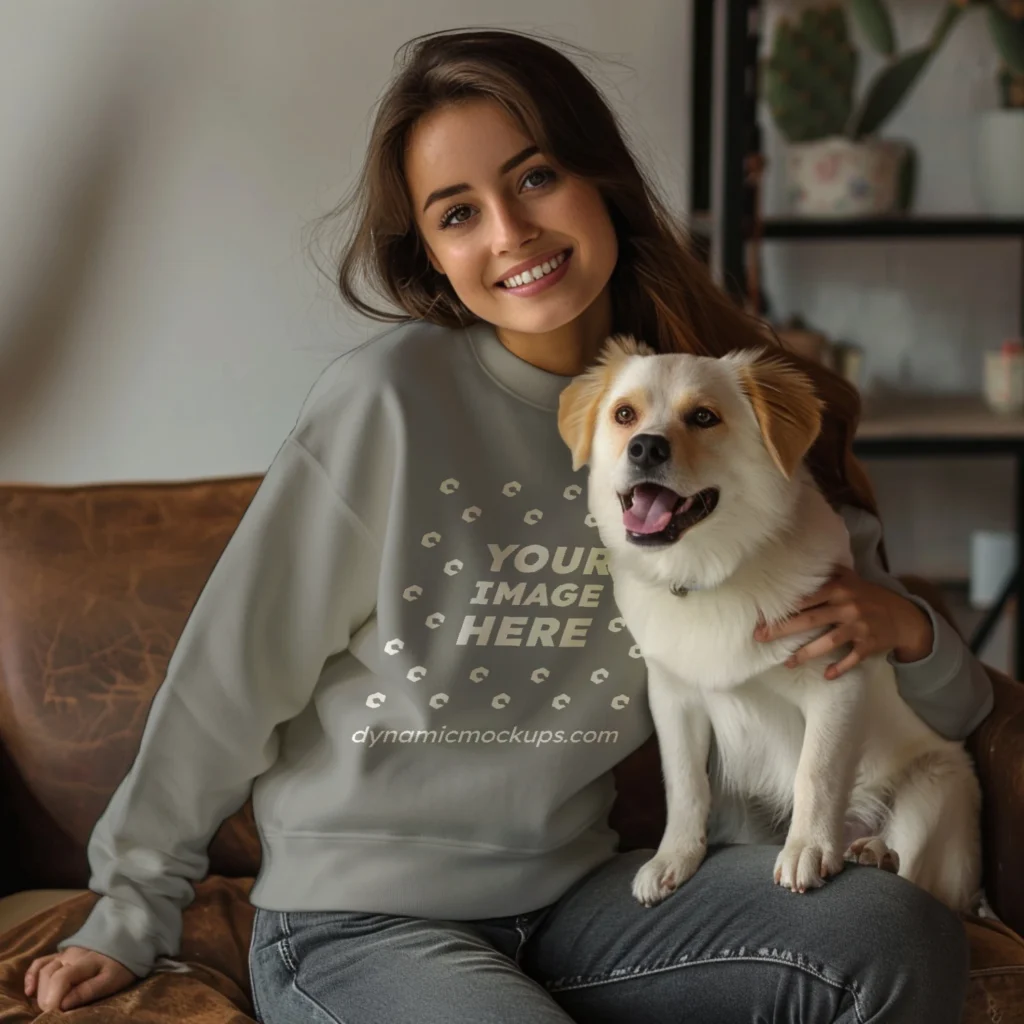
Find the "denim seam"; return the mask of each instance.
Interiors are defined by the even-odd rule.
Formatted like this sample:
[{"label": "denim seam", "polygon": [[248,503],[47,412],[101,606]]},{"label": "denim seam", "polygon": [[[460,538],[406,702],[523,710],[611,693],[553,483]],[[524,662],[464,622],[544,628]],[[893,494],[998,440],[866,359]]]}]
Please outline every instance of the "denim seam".
[{"label": "denim seam", "polygon": [[808,964],[785,958],[768,955],[756,956],[731,956],[709,957],[656,967],[638,969],[617,977],[595,975],[583,978],[573,983],[562,983],[562,978],[544,985],[549,992],[560,992],[630,980],[656,973],[712,963],[728,963],[740,961],[757,963],[766,962],[802,970],[833,988],[849,992],[853,1000],[855,1013],[859,1024],[864,1024],[865,1019],[862,1013],[856,987],[852,984],[842,984],[829,978]]},{"label": "denim seam", "polygon": [[291,986],[297,994],[319,1009],[327,1019],[338,1024],[346,1024],[343,1020],[331,1012],[310,993],[303,989],[298,982],[298,967],[291,944],[292,935],[286,911],[280,914],[283,937],[277,944],[282,959],[291,977]]},{"label": "denim seam", "polygon": [[255,1018],[259,1021],[263,1021],[263,1016],[261,1011],[256,993],[255,979],[253,969],[253,954],[258,931],[257,924],[259,919],[260,909],[256,908],[254,914],[253,925],[250,939],[248,960],[247,964],[251,997]]},{"label": "denim seam", "polygon": [[515,922],[515,928],[519,936],[519,940],[514,955],[514,962],[521,967],[522,963],[522,957],[525,951],[525,945],[528,941],[529,935],[528,927],[524,927],[526,920],[526,915],[520,915]]}]

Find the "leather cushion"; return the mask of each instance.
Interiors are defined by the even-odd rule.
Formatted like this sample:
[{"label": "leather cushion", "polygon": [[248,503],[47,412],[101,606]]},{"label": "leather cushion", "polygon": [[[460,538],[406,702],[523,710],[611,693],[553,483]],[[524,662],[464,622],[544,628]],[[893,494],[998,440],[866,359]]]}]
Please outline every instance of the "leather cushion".
[{"label": "leather cushion", "polygon": [[[0,843],[0,894],[30,888],[86,888],[90,874],[85,849],[94,824],[135,757],[150,703],[193,605],[261,480],[260,476],[197,482],[59,487],[8,484],[0,488],[0,806],[18,834],[18,844]],[[260,847],[248,804],[222,826],[211,848],[211,873],[251,877],[258,871]]]},{"label": "leather cushion", "polygon": [[[195,901],[184,910],[180,960],[190,969],[185,973],[159,967],[145,979],[106,999],[74,1010],[73,1019],[80,1024],[166,1024],[171,1021],[188,1021],[197,1024],[249,1024],[253,1021],[248,972],[248,950],[255,913],[247,898],[253,879],[228,879],[214,875],[197,884]],[[23,994],[24,973],[35,958],[53,952],[57,941],[81,926],[98,897],[87,891],[70,897],[53,907],[43,910],[0,935],[0,1023],[65,1019],[62,1015],[40,1014],[37,1004]]]}]

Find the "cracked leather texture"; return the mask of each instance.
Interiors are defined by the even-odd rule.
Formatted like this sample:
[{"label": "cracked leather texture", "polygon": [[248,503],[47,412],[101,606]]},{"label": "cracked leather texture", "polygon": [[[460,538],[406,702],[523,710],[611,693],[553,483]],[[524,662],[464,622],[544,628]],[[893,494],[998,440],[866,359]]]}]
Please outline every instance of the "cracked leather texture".
[{"label": "cracked leather texture", "polygon": [[[193,605],[261,480],[259,476],[191,483],[64,487],[3,485],[0,489],[0,795],[5,816],[14,815],[19,842],[4,853],[3,888],[86,887],[88,879],[87,844],[91,830],[136,754],[150,704]],[[261,858],[249,804],[223,824],[211,845],[211,874],[254,876]]]},{"label": "cracked leather texture", "polygon": [[[0,844],[0,894],[30,888],[86,889],[89,875],[86,848],[91,830],[137,752],[148,709],[192,607],[257,488],[261,475],[196,481],[70,486],[0,484],[0,813],[5,841]],[[985,790],[984,828],[987,895],[1004,920],[1020,929],[1024,922],[1024,686],[991,669],[997,707],[968,742]],[[1007,928],[974,919],[969,921],[973,973],[964,1022],[1024,1022],[1024,942]],[[249,803],[222,825],[211,844],[210,879],[198,885],[194,913],[207,918],[206,903],[216,888],[221,909],[207,923],[213,950],[238,931],[238,909],[218,889],[217,876],[239,880],[238,900],[259,868],[260,850]],[[618,796],[610,818],[626,849],[657,846],[664,823],[664,798],[655,737],[615,768]],[[161,1019],[170,987],[194,1010],[177,1019],[249,1020],[244,958],[226,968],[198,947],[185,957],[213,974],[193,994],[162,974],[142,983],[155,998],[153,1019]],[[18,939],[0,962],[0,1019],[22,1019],[27,1007],[16,989],[28,960],[74,929],[66,915],[84,916],[96,896],[86,893],[36,916],[4,937]],[[939,596],[921,581],[906,579],[906,584],[948,616]],[[108,1020],[100,1006],[74,1011],[85,1019]],[[234,936],[243,953],[247,935]]]}]

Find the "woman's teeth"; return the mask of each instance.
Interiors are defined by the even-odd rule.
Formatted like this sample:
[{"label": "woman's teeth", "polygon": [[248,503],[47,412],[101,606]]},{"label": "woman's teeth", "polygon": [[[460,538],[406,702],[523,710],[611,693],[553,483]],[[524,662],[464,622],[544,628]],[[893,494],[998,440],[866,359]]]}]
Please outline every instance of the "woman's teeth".
[{"label": "woman's teeth", "polygon": [[545,276],[558,267],[567,257],[567,251],[561,253],[550,261],[546,261],[527,271],[503,281],[502,284],[507,288],[513,288]]}]

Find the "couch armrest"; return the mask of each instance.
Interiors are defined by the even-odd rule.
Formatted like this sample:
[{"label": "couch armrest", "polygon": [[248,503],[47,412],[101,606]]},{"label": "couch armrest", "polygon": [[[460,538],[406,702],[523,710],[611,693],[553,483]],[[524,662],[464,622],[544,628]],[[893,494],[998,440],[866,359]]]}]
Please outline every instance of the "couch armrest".
[{"label": "couch armrest", "polygon": [[[983,833],[984,883],[988,899],[999,916],[1019,933],[1024,934],[1024,872],[1020,868],[1024,847],[1024,685],[985,664],[993,685],[995,702],[992,712],[967,740],[967,746],[974,760],[983,791]],[[901,580],[909,591],[929,602],[933,608],[959,630],[938,588],[920,577],[906,576]]]},{"label": "couch armrest", "polygon": [[995,702],[993,711],[968,739],[967,745],[974,759],[983,790],[984,883],[987,895],[996,913],[1017,932],[1024,934],[1024,839],[1024,685],[991,668],[986,666],[993,683]]},{"label": "couch armrest", "polygon": [[0,741],[0,834],[10,837],[5,841],[0,841],[0,899],[20,891],[26,887],[20,846],[17,840],[21,830],[11,797],[13,783],[20,780],[17,769],[4,744]]}]

